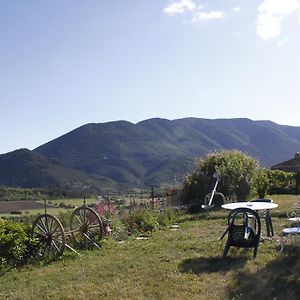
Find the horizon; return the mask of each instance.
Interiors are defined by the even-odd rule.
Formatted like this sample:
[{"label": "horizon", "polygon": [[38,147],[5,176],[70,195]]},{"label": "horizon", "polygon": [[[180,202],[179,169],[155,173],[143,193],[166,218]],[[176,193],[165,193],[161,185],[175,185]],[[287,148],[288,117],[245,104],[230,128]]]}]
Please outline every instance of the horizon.
[{"label": "horizon", "polygon": [[156,117],[171,120],[189,117],[211,119],[247,118],[254,121],[267,120],[277,124],[300,127],[298,113],[300,107],[298,81],[300,77],[300,63],[297,56],[300,51],[300,0],[254,0],[250,2],[241,2],[237,0],[216,1],[192,0],[153,0],[109,1],[88,0],[84,2],[77,0],[57,0],[47,1],[29,0],[24,2],[4,1],[0,3],[0,34],[2,45],[0,52],[0,100],[1,108],[0,155],[21,148],[33,149],[79,127],[89,123],[103,123],[124,120],[135,123]]}]

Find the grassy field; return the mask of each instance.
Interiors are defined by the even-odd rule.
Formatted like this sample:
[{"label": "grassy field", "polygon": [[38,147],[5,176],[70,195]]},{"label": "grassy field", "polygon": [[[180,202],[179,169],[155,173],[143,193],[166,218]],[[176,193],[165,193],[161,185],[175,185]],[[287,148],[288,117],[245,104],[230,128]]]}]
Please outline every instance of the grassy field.
[{"label": "grassy field", "polygon": [[256,260],[252,260],[252,250],[231,249],[225,261],[222,256],[225,240],[218,241],[226,225],[227,211],[220,210],[193,215],[183,215],[178,220],[179,228],[163,228],[155,232],[147,239],[130,239],[121,243],[110,239],[104,240],[101,250],[87,251],[82,251],[80,257],[67,251],[63,258],[48,265],[37,264],[11,270],[0,276],[0,299],[126,299],[299,299],[300,291],[300,249],[287,247],[283,253],[278,253],[279,246],[278,239],[282,228],[288,224],[285,214],[295,203],[300,204],[300,197],[290,196],[277,196],[272,199],[279,204],[278,209],[272,211],[275,234],[274,238],[268,239],[263,236]]}]

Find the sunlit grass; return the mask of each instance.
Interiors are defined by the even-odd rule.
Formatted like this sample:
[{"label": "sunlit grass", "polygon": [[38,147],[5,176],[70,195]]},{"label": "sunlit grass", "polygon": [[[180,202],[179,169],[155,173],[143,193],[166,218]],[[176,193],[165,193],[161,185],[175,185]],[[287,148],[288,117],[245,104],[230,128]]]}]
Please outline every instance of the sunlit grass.
[{"label": "sunlit grass", "polygon": [[49,265],[32,265],[8,272],[0,277],[0,299],[159,299],[298,299],[300,292],[300,252],[295,249],[280,254],[278,241],[282,226],[286,225],[286,219],[282,217],[286,211],[295,201],[299,201],[299,197],[287,196],[271,197],[280,206],[274,212],[273,223],[276,235],[270,239],[263,237],[256,260],[252,259],[252,250],[246,250],[233,248],[229,251],[228,258],[224,260],[222,256],[225,240],[218,241],[225,228],[227,212],[223,209],[194,215],[182,215],[177,222],[178,228],[163,228],[155,232],[147,239],[140,240],[132,239],[119,243],[111,239],[107,239],[103,242],[101,250],[87,251],[81,252],[82,257],[67,251],[63,258]]}]

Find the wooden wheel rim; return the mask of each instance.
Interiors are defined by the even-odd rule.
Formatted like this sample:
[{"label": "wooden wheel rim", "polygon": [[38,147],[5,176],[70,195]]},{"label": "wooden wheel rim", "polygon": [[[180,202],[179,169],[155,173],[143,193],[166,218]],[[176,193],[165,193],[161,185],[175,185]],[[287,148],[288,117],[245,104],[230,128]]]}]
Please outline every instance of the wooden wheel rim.
[{"label": "wooden wheel rim", "polygon": [[70,223],[70,231],[75,241],[78,242],[88,239],[88,240],[92,240],[96,237],[102,238],[103,234],[103,228],[102,221],[100,217],[96,211],[89,207],[83,206],[74,210],[71,216]]},{"label": "wooden wheel rim", "polygon": [[34,222],[32,226],[32,237],[38,239],[39,243],[40,243],[39,252],[41,256],[50,258],[54,258],[62,255],[64,251],[65,247],[65,233],[62,225],[60,221],[56,217],[49,214],[43,214],[38,216]]}]

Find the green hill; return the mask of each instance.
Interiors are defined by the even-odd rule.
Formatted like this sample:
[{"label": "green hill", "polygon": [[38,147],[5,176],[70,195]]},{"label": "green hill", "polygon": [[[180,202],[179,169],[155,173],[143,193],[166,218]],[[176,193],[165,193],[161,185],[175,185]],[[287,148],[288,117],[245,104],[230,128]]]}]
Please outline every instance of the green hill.
[{"label": "green hill", "polygon": [[[25,157],[21,159],[18,152],[12,152],[1,156],[0,163],[0,184],[16,186],[44,186],[69,183],[76,181],[92,180],[96,185],[116,185],[120,184],[127,187],[169,183],[173,182],[175,177],[180,180],[192,166],[194,159],[202,156],[211,151],[223,149],[236,149],[241,150],[259,159],[263,166],[270,166],[291,158],[300,148],[300,127],[296,127],[279,125],[270,121],[254,121],[247,119],[219,119],[215,120],[192,118],[186,118],[178,120],[150,119],[135,124],[125,121],[110,122],[97,124],[93,123],[84,125],[37,148],[31,152],[29,162]],[[15,166],[23,161],[20,172]]]},{"label": "green hill", "polygon": [[[23,188],[29,187],[34,188],[44,187],[51,188],[66,188],[71,185],[78,185],[79,188],[87,184],[93,182],[95,186],[102,184],[100,176],[94,178],[83,172],[66,167],[53,160],[50,159],[36,152],[25,149],[20,149],[6,154],[0,155],[0,184],[7,186],[15,186]],[[110,181],[106,178],[102,183],[106,183]]]}]

